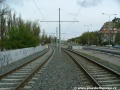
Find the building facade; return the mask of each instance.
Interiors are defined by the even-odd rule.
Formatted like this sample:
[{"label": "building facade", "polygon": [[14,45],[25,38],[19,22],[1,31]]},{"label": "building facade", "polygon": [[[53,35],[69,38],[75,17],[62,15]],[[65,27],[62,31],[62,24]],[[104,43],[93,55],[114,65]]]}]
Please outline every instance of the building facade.
[{"label": "building facade", "polygon": [[111,45],[114,44],[115,44],[115,40],[117,32],[118,33],[120,33],[120,28],[116,28],[115,25],[116,22],[120,22],[120,18],[115,18],[110,22],[108,22],[104,23],[104,24],[100,30],[99,32],[101,36],[102,43],[106,43],[105,42],[109,43],[109,41]]}]

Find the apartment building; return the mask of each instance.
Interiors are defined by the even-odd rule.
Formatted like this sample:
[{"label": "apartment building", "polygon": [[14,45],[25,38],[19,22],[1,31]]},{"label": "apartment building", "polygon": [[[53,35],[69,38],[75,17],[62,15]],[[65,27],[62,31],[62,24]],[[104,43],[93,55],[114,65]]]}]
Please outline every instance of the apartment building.
[{"label": "apartment building", "polygon": [[116,33],[120,33],[120,28],[116,28],[115,26],[115,22],[120,22],[120,18],[116,18],[116,17],[110,22],[108,22],[104,23],[104,24],[100,30],[99,32],[101,36],[102,42],[109,42],[110,39],[111,44],[114,44],[116,35]]}]

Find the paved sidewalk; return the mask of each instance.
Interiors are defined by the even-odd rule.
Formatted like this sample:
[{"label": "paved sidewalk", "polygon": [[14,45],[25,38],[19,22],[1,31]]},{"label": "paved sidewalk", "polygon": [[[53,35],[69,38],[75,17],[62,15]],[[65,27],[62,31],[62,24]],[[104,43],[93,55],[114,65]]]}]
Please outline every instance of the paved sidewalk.
[{"label": "paved sidewalk", "polygon": [[103,53],[96,51],[90,50],[78,49],[80,50],[75,50],[77,51],[88,54],[95,57],[99,58],[105,61],[107,61],[114,64],[118,66],[120,66],[120,57],[115,56]]}]

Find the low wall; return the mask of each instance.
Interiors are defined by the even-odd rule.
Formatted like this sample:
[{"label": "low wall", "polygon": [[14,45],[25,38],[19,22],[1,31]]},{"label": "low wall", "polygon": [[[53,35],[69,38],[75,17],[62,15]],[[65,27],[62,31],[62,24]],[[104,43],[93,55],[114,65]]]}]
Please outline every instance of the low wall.
[{"label": "low wall", "polygon": [[71,49],[83,49],[83,46],[78,46],[72,45],[68,45],[68,48]]},{"label": "low wall", "polygon": [[0,67],[4,66],[11,63],[21,59],[35,53],[43,50],[44,49],[46,48],[43,46],[37,46],[39,47],[35,47],[20,49],[12,50],[1,52],[0,53]]}]

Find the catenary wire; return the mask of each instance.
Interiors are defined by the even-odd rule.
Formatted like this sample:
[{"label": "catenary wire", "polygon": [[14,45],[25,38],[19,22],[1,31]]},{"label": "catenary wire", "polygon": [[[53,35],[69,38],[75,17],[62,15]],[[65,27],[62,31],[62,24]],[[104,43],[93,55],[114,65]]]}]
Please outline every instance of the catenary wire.
[{"label": "catenary wire", "polygon": [[[75,21],[76,19],[79,14],[79,13],[81,10],[86,0],[84,0],[82,4],[74,18]],[[66,30],[70,28],[73,24],[73,21],[66,29]]]},{"label": "catenary wire", "polygon": [[86,0],[84,0],[81,6],[76,15],[74,19],[76,19],[76,18],[81,10]]},{"label": "catenary wire", "polygon": [[45,20],[45,18],[42,13],[38,6],[37,5],[35,1],[36,0],[33,0],[33,1],[39,12],[42,16],[44,18]]}]

